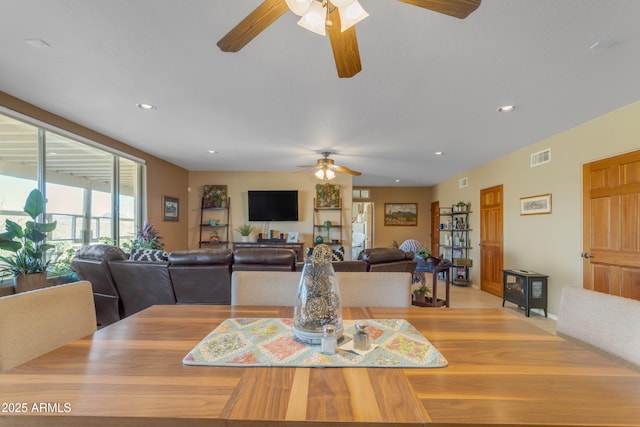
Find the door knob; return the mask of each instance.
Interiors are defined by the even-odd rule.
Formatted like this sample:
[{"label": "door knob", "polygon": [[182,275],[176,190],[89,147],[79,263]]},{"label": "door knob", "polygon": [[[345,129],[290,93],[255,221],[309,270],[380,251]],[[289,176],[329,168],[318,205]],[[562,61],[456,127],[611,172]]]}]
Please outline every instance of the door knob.
[{"label": "door knob", "polygon": [[582,257],[586,259],[593,258],[593,256],[587,252],[583,253],[582,252],[581,257]]}]

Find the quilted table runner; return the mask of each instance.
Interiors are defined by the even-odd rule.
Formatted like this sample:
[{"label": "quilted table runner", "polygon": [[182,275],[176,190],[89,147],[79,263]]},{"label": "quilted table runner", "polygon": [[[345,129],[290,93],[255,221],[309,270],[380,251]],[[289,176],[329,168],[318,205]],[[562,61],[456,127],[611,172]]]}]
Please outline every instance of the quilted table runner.
[{"label": "quilted table runner", "polygon": [[338,351],[334,356],[321,353],[320,345],[309,345],[299,342],[293,335],[293,320],[289,318],[280,319],[274,318],[233,318],[225,320],[183,358],[184,365],[225,366],[322,367],[377,367],[426,368],[447,366],[447,360],[421,333],[405,320],[399,319],[370,319],[366,321],[372,344],[371,350],[367,352],[358,352],[351,350],[350,339],[354,331],[354,321],[344,321],[345,337],[338,344]]}]

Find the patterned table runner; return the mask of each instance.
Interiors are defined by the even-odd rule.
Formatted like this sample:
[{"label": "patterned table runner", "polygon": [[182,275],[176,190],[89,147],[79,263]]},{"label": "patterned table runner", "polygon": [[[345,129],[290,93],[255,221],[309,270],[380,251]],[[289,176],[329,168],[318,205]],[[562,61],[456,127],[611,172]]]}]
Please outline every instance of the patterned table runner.
[{"label": "patterned table runner", "polygon": [[[377,345],[375,349],[363,355],[353,352],[339,349],[336,355],[326,355],[321,353],[319,345],[307,345],[296,340],[293,335],[293,320],[288,318],[281,319],[273,318],[256,319],[248,318],[234,318],[225,320],[183,358],[184,365],[228,366],[331,367],[379,367],[426,368],[447,366],[447,360],[421,333],[405,320],[399,319],[366,319],[372,344]],[[355,321],[345,320],[344,324],[346,340],[353,334]],[[344,345],[345,341],[339,341],[338,346]]]}]

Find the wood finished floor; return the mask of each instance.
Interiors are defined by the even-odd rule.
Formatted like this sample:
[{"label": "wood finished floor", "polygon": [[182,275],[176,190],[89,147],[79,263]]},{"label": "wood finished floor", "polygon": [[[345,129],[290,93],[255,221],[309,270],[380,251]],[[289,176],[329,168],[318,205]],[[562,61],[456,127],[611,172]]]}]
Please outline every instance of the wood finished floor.
[{"label": "wood finished floor", "polygon": [[[451,286],[450,304],[451,308],[500,308],[521,316],[527,321],[540,328],[545,330],[550,333],[555,334],[556,328],[556,321],[541,314],[531,311],[529,319],[525,315],[524,310],[520,309],[514,304],[505,301],[505,307],[502,308],[502,298],[493,295],[472,287],[465,287]],[[444,295],[445,289],[444,284],[440,283],[438,288],[439,296]]]}]

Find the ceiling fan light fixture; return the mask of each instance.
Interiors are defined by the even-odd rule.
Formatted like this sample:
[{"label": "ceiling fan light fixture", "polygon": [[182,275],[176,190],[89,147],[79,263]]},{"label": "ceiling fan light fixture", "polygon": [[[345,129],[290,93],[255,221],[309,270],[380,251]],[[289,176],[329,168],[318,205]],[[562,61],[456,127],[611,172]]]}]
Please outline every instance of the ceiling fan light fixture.
[{"label": "ceiling fan light fixture", "polygon": [[305,15],[314,0],[285,0],[285,1],[290,11],[299,16]]},{"label": "ceiling fan light fixture", "polygon": [[350,5],[343,7],[338,7],[339,12],[340,16],[341,26],[341,31],[343,32],[358,23],[370,15],[365,11],[357,0],[354,0]]},{"label": "ceiling fan light fixture", "polygon": [[315,176],[319,179],[324,180],[331,180],[335,178],[336,176],[334,171],[330,169],[319,169],[315,172]]},{"label": "ceiling fan light fixture", "polygon": [[312,3],[307,11],[301,18],[298,22],[298,25],[308,30],[323,36],[327,35],[326,34],[326,11],[322,4],[316,1],[312,1]]}]

